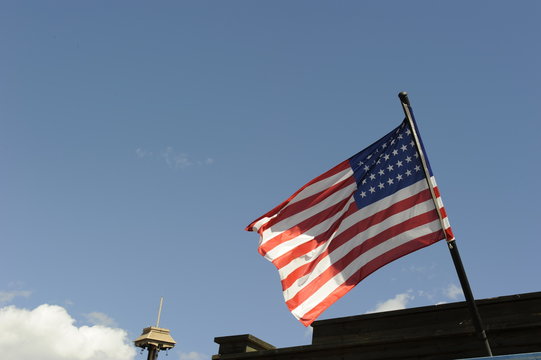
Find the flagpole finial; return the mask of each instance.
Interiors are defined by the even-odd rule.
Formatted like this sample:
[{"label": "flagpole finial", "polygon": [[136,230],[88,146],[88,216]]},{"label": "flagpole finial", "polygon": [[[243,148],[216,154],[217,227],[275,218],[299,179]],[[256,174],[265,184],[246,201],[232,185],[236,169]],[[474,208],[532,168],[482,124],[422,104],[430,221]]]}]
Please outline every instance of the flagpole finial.
[{"label": "flagpole finial", "polygon": [[404,91],[402,93],[401,91],[398,95],[402,103],[407,104],[405,105],[410,105],[409,99],[408,97],[408,93]]}]

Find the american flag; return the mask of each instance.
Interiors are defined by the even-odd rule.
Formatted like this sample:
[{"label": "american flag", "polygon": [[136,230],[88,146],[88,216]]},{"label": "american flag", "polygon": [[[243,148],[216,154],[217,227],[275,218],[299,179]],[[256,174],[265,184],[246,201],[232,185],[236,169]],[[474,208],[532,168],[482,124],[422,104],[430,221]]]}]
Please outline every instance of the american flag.
[{"label": "american flag", "polygon": [[425,155],[431,182],[441,215],[440,220],[425,174],[419,153],[408,121],[404,120],[398,127],[373,144],[309,182],[281,204],[249,225],[246,230],[260,233],[259,252],[278,268],[286,304],[294,316],[306,326],[310,325],[320,314],[367,276],[382,266],[407,254],[444,239],[450,241],[454,238],[447,219],[435,180]]}]

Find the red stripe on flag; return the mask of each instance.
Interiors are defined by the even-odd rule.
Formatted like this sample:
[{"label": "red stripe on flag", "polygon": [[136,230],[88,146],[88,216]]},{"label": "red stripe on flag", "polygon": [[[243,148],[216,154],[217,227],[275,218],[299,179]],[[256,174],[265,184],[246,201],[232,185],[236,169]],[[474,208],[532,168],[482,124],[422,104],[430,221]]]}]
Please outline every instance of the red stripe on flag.
[{"label": "red stripe on flag", "polygon": [[315,178],[306,184],[298,190],[286,200],[274,208],[270,211],[256,219],[251,224],[246,227],[245,231],[254,231],[253,226],[260,220],[266,217],[271,217],[278,212],[283,208],[298,194],[307,187],[326,178],[330,177],[350,167],[349,160],[345,160],[323,174]]},{"label": "red stripe on flag", "polygon": [[440,240],[443,235],[441,230],[434,232],[405,243],[378,257],[369,262],[349,278],[334,291],[321,301],[312,309],[306,313],[299,319],[305,326],[309,326],[314,320],[330,306],[354,287],[362,280],[386,264],[410,253],[432,244]]},{"label": "red stripe on flag", "polygon": [[297,224],[289,229],[267,241],[258,248],[259,253],[264,256],[275,247],[304,233],[323,221],[335,215],[344,208],[344,207],[350,199],[351,195],[340,202],[313,216]]},{"label": "red stripe on flag", "polygon": [[[408,209],[419,203],[425,202],[431,198],[430,191],[426,189],[403,200],[394,203],[387,208],[376,213],[369,217],[364,219],[353,225],[343,232],[334,238],[326,251],[320,255],[320,259],[331,252],[342,245],[357,234],[365,231],[370,227],[380,223],[391,216]],[[286,265],[292,260],[297,258],[320,246],[322,242],[328,240],[330,235],[327,232],[318,236],[312,240],[301,245],[274,260],[273,264],[279,269]],[[305,270],[296,270],[295,273],[300,274],[310,272],[309,263],[300,268]],[[353,204],[345,215],[349,216],[357,211],[356,204]],[[316,263],[320,260],[314,259]]]},{"label": "red stripe on flag", "polygon": [[[446,227],[444,231],[446,241],[451,241],[455,239],[455,237],[450,227]],[[446,210],[444,206],[440,206],[440,213],[442,217],[442,219],[444,219],[448,217]],[[432,189],[434,189],[434,193],[437,199],[441,200],[441,195],[438,187],[436,186]]]},{"label": "red stripe on flag", "polygon": [[455,237],[452,231],[451,227],[449,227],[444,230],[446,241],[451,241],[455,239]]},{"label": "red stripe on flag", "polygon": [[371,217],[365,219],[355,224],[334,238],[329,245],[327,249],[310,262],[299,267],[282,280],[282,287],[284,291],[293,284],[300,278],[310,273],[316,267],[319,262],[331,253],[349,241],[355,236],[365,231],[369,228],[380,223],[389,217],[408,209],[418,203],[424,202],[430,198],[430,193],[428,189],[394,204],[388,208],[378,212]]},{"label": "red stripe on flag", "polygon": [[447,215],[446,211],[444,207],[440,207],[442,208],[439,208],[441,216],[442,216],[442,220],[443,219],[447,217]]},{"label": "red stripe on flag", "polygon": [[352,184],[355,183],[355,178],[352,176],[327,188],[323,191],[296,202],[284,208],[279,214],[280,216],[273,218],[263,225],[262,225],[258,231],[260,233],[277,223],[281,221],[317,205],[319,203],[338,191],[343,189]]},{"label": "red stripe on flag", "polygon": [[343,270],[356,259],[372,248],[402,233],[438,219],[438,213],[434,210],[411,218],[403,222],[393,226],[383,231],[377,235],[365,241],[351,250],[349,253],[337,261],[334,261],[332,266],[319,275],[290,299],[286,303],[290,309],[294,309],[307,299],[328,281]]},{"label": "red stripe on flag", "polygon": [[288,264],[293,260],[299,257],[304,255],[313,250],[329,239],[331,236],[341,224],[343,220],[350,216],[358,210],[357,206],[355,202],[352,202],[345,213],[336,220],[328,230],[318,235],[311,240],[300,245],[296,247],[290,251],[278,257],[272,261],[275,266],[279,269]]}]

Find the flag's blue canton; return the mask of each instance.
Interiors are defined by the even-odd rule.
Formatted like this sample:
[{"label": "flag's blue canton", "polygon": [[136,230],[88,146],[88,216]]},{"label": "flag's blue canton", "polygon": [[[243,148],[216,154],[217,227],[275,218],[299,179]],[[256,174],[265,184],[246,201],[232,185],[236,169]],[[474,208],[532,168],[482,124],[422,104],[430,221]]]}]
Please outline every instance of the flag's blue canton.
[{"label": "flag's blue canton", "polygon": [[415,183],[425,177],[421,161],[410,129],[405,121],[381,139],[349,159],[351,168],[353,169],[358,188],[354,195],[358,208],[360,209]]}]

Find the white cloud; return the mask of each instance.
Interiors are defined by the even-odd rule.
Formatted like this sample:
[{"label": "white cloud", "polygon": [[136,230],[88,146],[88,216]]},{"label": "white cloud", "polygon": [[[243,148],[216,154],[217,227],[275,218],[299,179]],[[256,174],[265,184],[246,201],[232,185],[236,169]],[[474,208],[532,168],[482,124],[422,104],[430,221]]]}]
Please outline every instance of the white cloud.
[{"label": "white cloud", "polygon": [[459,297],[463,295],[463,293],[462,288],[454,284],[450,284],[447,288],[444,289],[444,294],[450,299],[455,300]]},{"label": "white cloud", "polygon": [[425,298],[430,301],[435,301],[435,300],[438,296],[435,295],[440,293],[439,292],[433,289],[431,290],[418,290],[417,292],[417,296],[421,298]]},{"label": "white cloud", "polygon": [[75,327],[75,321],[62,306],[43,304],[32,310],[22,309],[12,306],[0,308],[0,352],[3,360],[32,360],[36,359],[45,360],[131,360],[135,358],[136,352],[124,330],[100,325]]},{"label": "white cloud", "polygon": [[414,297],[410,292],[405,293],[397,294],[394,298],[378,303],[374,309],[367,312],[368,313],[372,313],[388,311],[405,309],[409,301],[414,299]]},{"label": "white cloud", "polygon": [[149,152],[143,149],[139,148],[137,148],[136,151],[135,151],[138,158],[143,158],[147,157],[152,156],[152,152]]},{"label": "white cloud", "polygon": [[31,292],[29,291],[20,290],[16,290],[14,291],[0,291],[0,305],[8,303],[14,299],[16,297],[26,297],[30,296]]},{"label": "white cloud", "polygon": [[136,156],[140,159],[147,158],[155,160],[164,160],[167,165],[173,169],[184,169],[195,165],[198,166],[209,166],[214,164],[215,160],[209,156],[203,160],[194,159],[186,153],[180,152],[175,151],[173,147],[169,146],[158,155],[154,156],[153,152],[140,148],[135,149]]},{"label": "white cloud", "polygon": [[183,153],[176,153],[171,146],[167,148],[162,154],[162,156],[165,160],[169,167],[174,168],[178,168],[182,169],[193,165],[193,163],[190,159],[187,154]]},{"label": "white cloud", "polygon": [[201,353],[195,352],[191,351],[193,352],[185,353],[181,352],[179,358],[179,360],[199,360],[208,359],[209,357],[210,356]]},{"label": "white cloud", "polygon": [[204,162],[205,165],[212,165],[214,163],[214,159],[212,158],[207,158]]},{"label": "white cloud", "polygon": [[99,312],[92,312],[88,314],[85,314],[85,318],[86,317],[88,322],[94,325],[99,325],[107,327],[116,327],[117,325],[115,321],[107,315],[103,313]]}]

